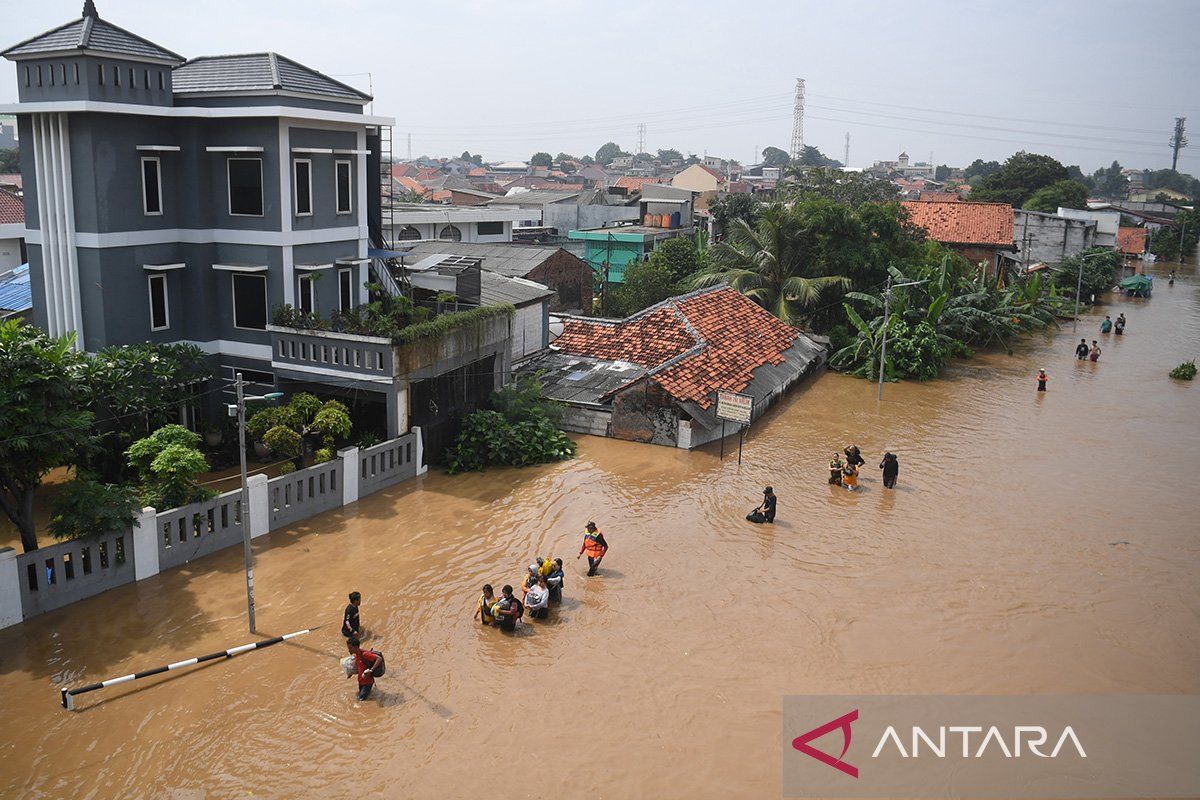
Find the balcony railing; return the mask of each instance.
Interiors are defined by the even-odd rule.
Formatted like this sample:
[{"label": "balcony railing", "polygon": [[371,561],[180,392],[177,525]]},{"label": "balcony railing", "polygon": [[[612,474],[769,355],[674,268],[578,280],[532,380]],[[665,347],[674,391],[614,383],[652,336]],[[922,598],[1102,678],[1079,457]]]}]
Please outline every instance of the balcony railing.
[{"label": "balcony railing", "polygon": [[391,383],[396,373],[394,349],[389,339],[382,337],[366,336],[329,331],[305,330],[268,325],[272,340],[272,367],[279,370],[318,375],[342,375],[384,383]]}]

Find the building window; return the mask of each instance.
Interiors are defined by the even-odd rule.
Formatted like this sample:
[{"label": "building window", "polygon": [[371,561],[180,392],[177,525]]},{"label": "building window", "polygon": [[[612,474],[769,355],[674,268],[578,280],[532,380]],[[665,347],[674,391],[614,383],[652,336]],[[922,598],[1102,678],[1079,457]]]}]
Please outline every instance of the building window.
[{"label": "building window", "polygon": [[131,66],[128,70],[128,74],[129,82],[128,81],[129,88],[133,89],[136,88],[136,81],[135,70]]},{"label": "building window", "polygon": [[24,66],[24,86],[28,88],[31,86],[31,77],[30,70],[29,66]]},{"label": "building window", "polygon": [[143,157],[141,161],[142,171],[143,195],[144,215],[162,215],[162,209],[160,160],[158,157]]},{"label": "building window", "polygon": [[438,238],[443,241],[461,242],[462,238],[462,234],[460,229],[453,225],[446,225],[440,232]]},{"label": "building window", "polygon": [[167,290],[167,276],[163,274],[151,274],[148,278],[150,309],[150,324],[153,331],[163,330],[169,328],[169,314]]},{"label": "building window", "polygon": [[151,87],[148,69],[143,69],[143,79],[144,89],[149,90]]},{"label": "building window", "polygon": [[502,235],[504,232],[504,222],[477,222],[477,233],[480,235]]},{"label": "building window", "polygon": [[66,64],[64,63],[60,63],[60,73],[61,81],[62,85],[66,86],[68,82]]},{"label": "building window", "polygon": [[37,69],[37,86],[42,88],[43,84],[43,73],[42,66],[38,64]]},{"label": "building window", "polygon": [[299,216],[312,216],[312,171],[311,160],[295,160],[294,168],[295,214]]},{"label": "building window", "polygon": [[47,65],[49,74],[49,86],[56,86],[56,72],[55,68],[53,64]]},{"label": "building window", "polygon": [[73,69],[73,79],[75,85],[79,85],[80,81],[80,71],[78,62],[72,65]]},{"label": "building window", "polygon": [[311,313],[315,311],[315,287],[317,279],[317,275],[313,274],[304,275],[299,278],[299,287],[298,304],[299,310],[305,313]]},{"label": "building window", "polygon": [[158,71],[158,87],[160,91],[165,91],[165,79],[163,71]]},{"label": "building window", "polygon": [[354,286],[353,275],[353,269],[348,268],[346,269],[339,269],[338,274],[339,300],[339,310],[346,311],[353,307],[353,290]]},{"label": "building window", "polygon": [[267,305],[266,276],[254,274],[234,274],[232,278],[234,313],[234,326],[241,329],[264,330],[267,322]]},{"label": "building window", "polygon": [[228,158],[229,214],[236,216],[263,216],[263,183],[261,158]]},{"label": "building window", "polygon": [[405,226],[399,233],[397,237],[397,241],[410,241],[419,240],[422,238],[420,232],[412,226]]},{"label": "building window", "polygon": [[336,198],[336,213],[341,214],[350,214],[352,209],[351,193],[352,189],[351,170],[351,161],[336,161],[335,166]]},{"label": "building window", "polygon": [[99,64],[97,69],[98,77],[98,85],[102,86],[105,85],[105,67],[103,64]]},{"label": "building window", "polygon": [[115,87],[120,87],[121,83],[121,74],[119,65],[114,65],[112,69],[113,73],[113,82]]}]

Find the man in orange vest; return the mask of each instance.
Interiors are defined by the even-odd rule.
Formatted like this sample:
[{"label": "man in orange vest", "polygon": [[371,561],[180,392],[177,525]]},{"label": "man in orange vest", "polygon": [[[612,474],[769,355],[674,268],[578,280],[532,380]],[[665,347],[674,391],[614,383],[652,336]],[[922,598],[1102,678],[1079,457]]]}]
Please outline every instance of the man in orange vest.
[{"label": "man in orange vest", "polygon": [[594,522],[588,521],[583,541],[577,560],[586,552],[588,557],[589,567],[588,576],[596,575],[599,566],[608,548],[608,544]]}]

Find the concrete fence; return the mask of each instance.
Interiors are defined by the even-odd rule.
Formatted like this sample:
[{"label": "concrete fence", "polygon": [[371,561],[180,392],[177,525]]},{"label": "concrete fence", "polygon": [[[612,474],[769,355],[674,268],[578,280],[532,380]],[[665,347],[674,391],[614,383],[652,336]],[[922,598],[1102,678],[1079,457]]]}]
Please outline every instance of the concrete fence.
[{"label": "concrete fence", "polygon": [[248,514],[247,521],[251,538],[357,501],[372,493],[424,473],[421,429],[414,427],[413,432],[360,451],[357,447],[342,448],[333,460],[271,479],[261,474],[249,476],[247,483],[248,502],[243,509],[241,489],[229,491],[209,500],[159,512],[152,508],[142,508],[129,529],[49,545],[29,553],[16,553],[12,548],[0,548],[0,629],[111,589],[188,563],[228,547],[242,544],[243,514]]}]

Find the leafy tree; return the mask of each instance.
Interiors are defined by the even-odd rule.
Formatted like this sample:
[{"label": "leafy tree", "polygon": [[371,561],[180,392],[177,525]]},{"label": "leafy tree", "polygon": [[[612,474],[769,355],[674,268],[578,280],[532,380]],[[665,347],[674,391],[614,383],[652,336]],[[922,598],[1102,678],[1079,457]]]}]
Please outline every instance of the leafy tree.
[{"label": "leafy tree", "polygon": [[473,412],[464,419],[462,430],[455,445],[446,451],[448,473],[483,469],[493,465],[523,466],[571,459],[576,451],[576,444],[556,426],[562,412],[558,404],[544,397],[542,383],[537,377],[529,376],[509,384],[492,397],[491,409]]},{"label": "leafy tree", "polygon": [[672,279],[672,274],[667,265],[661,262],[653,262],[648,259],[630,264],[626,270],[624,283],[614,292],[611,301],[610,313],[619,316],[628,316],[677,294],[678,283]]},{"label": "leafy tree", "polygon": [[628,153],[621,149],[619,145],[610,141],[601,146],[596,152],[595,157],[595,161],[600,164],[607,164],[617,157],[629,155]]},{"label": "leafy tree", "polygon": [[936,166],[935,171],[934,180],[936,181],[943,182],[947,180],[953,171],[953,169],[945,164]]},{"label": "leafy tree", "polygon": [[536,167],[550,167],[553,163],[553,157],[548,153],[539,151],[533,154],[530,159],[530,165]]},{"label": "leafy tree", "polygon": [[1080,183],[1085,186],[1089,193],[1095,190],[1095,183],[1092,177],[1084,174],[1078,165],[1067,165],[1069,179]]},{"label": "leafy tree", "polygon": [[684,160],[684,165],[689,166],[700,163],[701,159],[697,155],[693,153],[689,153],[687,157]]},{"label": "leafy tree", "polygon": [[0,173],[10,174],[20,173],[19,154],[19,149],[0,149]]},{"label": "leafy tree", "polygon": [[843,166],[840,161],[825,156],[820,150],[813,146],[805,145],[798,160],[794,163],[799,166],[818,167],[839,167]]},{"label": "leafy tree", "polygon": [[1122,166],[1115,160],[1109,167],[1097,171],[1094,175],[1095,188],[1098,195],[1103,198],[1114,200],[1123,199],[1128,195],[1129,181],[1122,173]]},{"label": "leafy tree", "polygon": [[791,161],[790,155],[785,151],[777,147],[769,146],[762,150],[763,164],[767,166],[778,167],[788,166]]},{"label": "leafy tree", "polygon": [[695,285],[701,287],[726,282],[788,324],[797,325],[830,291],[851,286],[850,278],[840,275],[821,275],[811,230],[806,228],[804,214],[798,207],[775,203],[765,206],[753,227],[746,220],[735,220],[725,239],[713,249],[713,263],[694,278]]},{"label": "leafy tree", "polygon": [[106,483],[118,483],[127,477],[124,453],[132,442],[177,418],[179,401],[186,398],[185,387],[212,377],[212,371],[205,354],[192,344],[143,344],[109,347],[84,358],[81,382],[86,390],[79,397],[95,415],[98,445],[85,464]]},{"label": "leafy tree", "polygon": [[1009,157],[1000,169],[988,175],[972,188],[971,200],[1009,203],[1015,207],[1023,207],[1026,201],[1039,189],[1069,178],[1069,173],[1066,167],[1052,157],[1020,151]]},{"label": "leafy tree", "polygon": [[681,287],[689,278],[701,268],[706,253],[701,251],[691,237],[681,236],[665,240],[649,255],[648,262],[664,270],[670,279],[677,287]]},{"label": "leafy tree", "polygon": [[297,468],[302,468],[305,440],[320,442],[321,446],[331,451],[338,442],[346,440],[351,433],[352,421],[345,405],[333,399],[323,403],[313,395],[306,393],[298,393],[284,406],[268,407],[255,412],[247,423],[246,429],[249,434],[278,454],[293,459]]},{"label": "leafy tree", "polygon": [[1110,290],[1117,281],[1117,275],[1122,263],[1121,257],[1117,252],[1106,247],[1093,247],[1078,255],[1069,257],[1063,260],[1054,274],[1054,282],[1062,291],[1065,296],[1074,297],[1079,276],[1080,261],[1083,261],[1082,281],[1080,293],[1083,302],[1088,302],[1093,295],[1099,295]]},{"label": "leafy tree", "polygon": [[1188,174],[1182,173],[1169,169],[1162,169],[1147,172],[1144,177],[1144,185],[1148,190],[1159,189],[1169,189],[1185,193],[1194,199],[1200,198],[1200,180]]},{"label": "leafy tree", "polygon": [[759,204],[750,194],[740,193],[738,194],[727,194],[709,203],[709,213],[714,222],[724,230],[735,220],[742,219],[753,225]]},{"label": "leafy tree", "polygon": [[881,203],[896,200],[899,196],[899,190],[892,182],[872,177],[863,173],[852,173],[830,168],[812,169],[793,168],[788,172],[791,179],[788,189],[799,198],[822,198],[855,208],[867,203]]},{"label": "leafy tree", "polygon": [[660,161],[665,162],[682,161],[683,157],[682,153],[676,149],[670,148],[665,149],[659,149],[657,152],[657,156]]},{"label": "leafy tree", "polygon": [[209,470],[209,465],[199,449],[201,436],[179,425],[165,425],[147,437],[134,442],[126,452],[127,460],[139,477],[142,503],[157,509],[168,509],[207,499],[213,496],[214,492],[197,484],[197,478]]},{"label": "leafy tree", "polygon": [[996,161],[991,161],[985,162],[979,159],[978,158],[963,170],[966,183],[973,185],[990,175],[1001,170],[1001,164]]},{"label": "leafy tree", "polygon": [[27,553],[38,548],[33,512],[34,496],[46,473],[59,466],[74,463],[93,447],[92,425],[93,416],[79,401],[81,390],[82,357],[73,350],[74,334],[53,338],[36,328],[16,320],[0,322],[0,507],[19,531],[23,548]]},{"label": "leafy tree", "polygon": [[594,165],[596,162],[592,156],[588,155],[584,155],[578,159],[580,163],[586,166]]},{"label": "leafy tree", "polygon": [[128,528],[140,506],[136,492],[131,487],[77,479],[64,484],[52,503],[52,515],[48,526],[51,533],[57,539],[73,539]]},{"label": "leafy tree", "polygon": [[1048,213],[1055,213],[1059,207],[1078,209],[1087,209],[1087,186],[1075,180],[1063,180],[1037,190],[1026,202],[1024,208],[1033,211]]},{"label": "leafy tree", "polygon": [[1169,261],[1178,261],[1180,254],[1180,233],[1169,227],[1163,226],[1152,232],[1150,236],[1149,249],[1157,258]]}]

